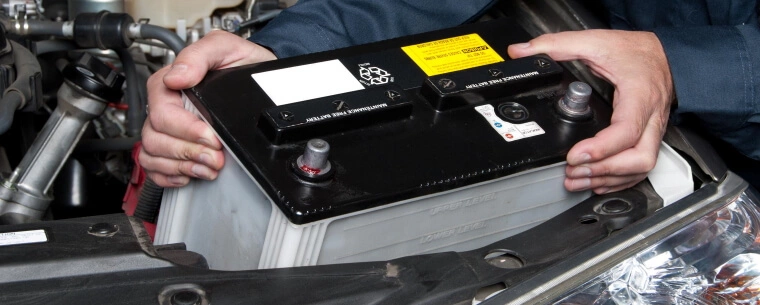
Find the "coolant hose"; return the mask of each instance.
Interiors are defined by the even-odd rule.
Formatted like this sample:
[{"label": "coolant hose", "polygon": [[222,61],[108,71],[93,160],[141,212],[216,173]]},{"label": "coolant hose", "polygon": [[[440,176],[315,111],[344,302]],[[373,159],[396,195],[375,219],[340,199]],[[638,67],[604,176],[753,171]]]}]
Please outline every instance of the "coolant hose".
[{"label": "coolant hose", "polygon": [[126,78],[127,85],[124,99],[126,100],[128,106],[126,124],[127,134],[131,137],[140,136],[145,116],[143,98],[140,93],[139,86],[141,85],[140,80],[133,57],[128,49],[119,48],[114,50],[121,60]]},{"label": "coolant hose", "polygon": [[48,35],[60,37],[64,37],[64,23],[62,22],[47,21],[35,20],[27,20],[25,21],[27,28],[24,30],[30,35]]},{"label": "coolant hose", "polygon": [[21,20],[14,20],[9,21],[11,22],[9,30],[20,35],[31,35],[65,37],[71,34],[66,32],[65,30],[67,23],[62,22],[48,21],[25,19]]},{"label": "coolant hose", "polygon": [[148,24],[140,24],[140,36],[145,39],[156,39],[162,42],[168,46],[172,50],[177,54],[185,47],[185,41],[180,38],[177,34],[165,28]]},{"label": "coolant hose", "polygon": [[0,134],[4,134],[12,124],[15,111],[25,106],[29,101],[33,100],[35,92],[32,87],[32,79],[37,75],[41,73],[41,68],[36,58],[30,51],[14,41],[10,41],[13,50],[12,54],[17,75],[13,83],[6,89],[0,102]]},{"label": "coolant hose", "polygon": [[0,135],[4,134],[8,130],[12,124],[14,117],[15,111],[18,109],[22,102],[21,96],[17,94],[9,94],[0,99]]}]

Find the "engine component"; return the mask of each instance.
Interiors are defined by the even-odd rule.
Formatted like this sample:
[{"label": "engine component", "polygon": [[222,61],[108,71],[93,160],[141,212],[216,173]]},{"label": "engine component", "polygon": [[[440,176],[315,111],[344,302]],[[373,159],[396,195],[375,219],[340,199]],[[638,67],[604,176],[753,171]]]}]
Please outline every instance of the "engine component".
[{"label": "engine component", "polygon": [[159,6],[156,1],[148,0],[126,0],[125,5],[126,10],[130,15],[148,19],[155,25],[167,28],[176,28],[178,19],[186,20],[187,24],[193,24],[205,17],[210,16],[214,9],[235,7],[243,2],[243,0],[170,0],[161,1]]},{"label": "engine component", "polygon": [[7,0],[2,2],[2,6],[3,10],[8,14],[6,15],[20,19],[27,18],[35,16],[39,13],[44,13],[44,11],[41,4],[41,0]]},{"label": "engine component", "polygon": [[134,39],[156,39],[166,44],[168,48],[177,53],[185,47],[185,41],[172,31],[155,25],[135,23],[130,15],[119,13],[111,13],[107,11],[102,11],[97,13],[83,13],[78,15],[74,21],[59,22],[22,19],[11,20],[10,30],[14,33],[20,35],[44,35],[62,37],[74,39],[79,46],[85,48],[99,48],[103,49],[120,48],[126,48],[130,46]]},{"label": "engine component", "polygon": [[98,60],[87,53],[83,53],[76,62],[67,66],[63,72],[66,81],[58,93],[58,105],[29,150],[9,178],[5,180],[0,188],[0,224],[22,223],[39,220],[45,212],[52,199],[50,191],[54,180],[83,133],[89,122],[103,112],[108,102],[120,99],[122,94],[121,87],[124,81],[123,77]]},{"label": "engine component", "polygon": [[72,18],[77,16],[83,13],[96,13],[102,11],[108,11],[114,13],[125,13],[125,0],[68,0],[68,13]]},{"label": "engine component", "polygon": [[[11,41],[7,41],[2,37],[0,41],[6,41],[8,44],[2,49],[7,50],[12,49],[12,58],[16,73],[15,80],[4,90],[0,104],[1,111],[0,112],[0,134],[5,133],[13,121],[14,112],[19,109],[30,111],[38,110],[42,103],[41,68],[35,56],[27,49],[15,42]],[[3,73],[3,77],[0,77],[0,81],[4,82],[11,78],[7,73]]]},{"label": "engine component", "polygon": [[80,47],[87,48],[94,48],[96,47],[101,49],[126,48],[130,46],[132,42],[128,28],[134,21],[131,16],[121,13],[111,13],[107,11],[101,11],[97,13],[85,13],[77,15],[74,21],[74,40]]}]

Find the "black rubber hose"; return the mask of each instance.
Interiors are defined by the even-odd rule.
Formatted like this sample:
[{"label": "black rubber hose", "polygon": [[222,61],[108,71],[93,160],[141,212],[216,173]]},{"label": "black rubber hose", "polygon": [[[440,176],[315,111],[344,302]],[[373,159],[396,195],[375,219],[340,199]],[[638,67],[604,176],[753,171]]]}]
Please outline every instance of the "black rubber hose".
[{"label": "black rubber hose", "polygon": [[23,31],[29,35],[50,35],[60,37],[64,37],[63,27],[64,23],[60,22],[49,21],[33,20],[27,20],[18,22],[26,22],[27,28]]},{"label": "black rubber hose", "polygon": [[0,134],[4,134],[12,124],[13,117],[16,110],[29,102],[33,97],[32,78],[41,73],[41,67],[35,56],[30,51],[14,41],[10,41],[13,50],[12,54],[17,75],[15,80],[5,91],[0,103],[2,120],[0,123]]},{"label": "black rubber hose", "polygon": [[38,55],[40,55],[48,53],[73,50],[77,48],[76,44],[74,42],[67,40],[44,40],[42,41],[35,42],[36,50]]},{"label": "black rubber hose", "polygon": [[16,79],[6,90],[4,94],[6,95],[12,92],[17,92],[21,94],[23,99],[23,103],[25,103],[32,99],[34,93],[30,79],[36,75],[41,73],[41,68],[36,56],[20,44],[10,40],[13,50],[13,55],[15,70],[17,71],[17,75]]},{"label": "black rubber hose", "polygon": [[140,24],[140,36],[145,39],[157,39],[165,44],[177,54],[185,47],[185,41],[180,38],[177,34],[165,28],[148,24]]},{"label": "black rubber hose", "polygon": [[140,94],[139,86],[140,84],[139,78],[134,60],[130,52],[126,49],[115,49],[115,51],[120,58],[127,82],[125,96],[128,107],[126,115],[126,129],[128,136],[135,137],[140,135],[145,116],[144,113],[144,104]]},{"label": "black rubber hose", "polygon": [[139,137],[133,137],[129,138],[119,138],[97,139],[86,139],[80,140],[73,153],[109,152],[116,151],[128,151],[132,150],[135,143],[142,139]]},{"label": "black rubber hose", "polygon": [[138,218],[150,223],[156,223],[157,218],[163,194],[163,188],[157,185],[151,179],[146,179],[143,185],[134,214],[134,217]]},{"label": "black rubber hose", "polygon": [[9,129],[12,124],[14,118],[15,112],[18,109],[22,102],[21,96],[16,94],[10,94],[0,100],[0,135],[5,133]]}]

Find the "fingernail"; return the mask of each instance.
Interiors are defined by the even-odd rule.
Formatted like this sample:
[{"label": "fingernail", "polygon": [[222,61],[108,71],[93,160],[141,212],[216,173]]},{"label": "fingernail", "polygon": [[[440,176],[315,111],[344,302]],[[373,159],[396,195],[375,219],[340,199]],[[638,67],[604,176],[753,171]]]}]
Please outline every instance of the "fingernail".
[{"label": "fingernail", "polygon": [[214,160],[209,154],[205,153],[201,153],[199,156],[199,160],[200,162],[209,166],[213,166]]},{"label": "fingernail", "polygon": [[590,177],[592,173],[590,169],[591,168],[581,166],[574,169],[571,174],[572,174],[572,177]]},{"label": "fingernail", "polygon": [[171,176],[167,178],[168,181],[174,185],[176,185],[181,186],[186,184],[189,182],[189,178],[188,177],[180,176]]},{"label": "fingernail", "polygon": [[591,180],[587,178],[584,178],[580,179],[573,179],[572,185],[573,189],[574,190],[578,191],[580,190],[584,190],[590,187],[591,183]]},{"label": "fingernail", "polygon": [[530,47],[532,45],[528,42],[524,43],[520,43],[514,44],[512,46],[516,48],[523,49]]},{"label": "fingernail", "polygon": [[177,65],[173,65],[167,74],[167,76],[176,75],[182,73],[188,69],[187,65],[181,64],[175,64]]},{"label": "fingernail", "polygon": [[591,156],[587,153],[582,153],[572,160],[570,160],[570,164],[573,165],[578,165],[587,163],[591,160]]},{"label": "fingernail", "polygon": [[212,147],[211,141],[205,138],[200,138],[198,141],[199,144],[209,147]]},{"label": "fingernail", "polygon": [[193,173],[194,174],[199,178],[210,180],[213,178],[213,174],[210,169],[205,166],[197,164],[194,164],[191,169]]},{"label": "fingernail", "polygon": [[610,189],[606,187],[601,187],[603,188],[599,188],[595,190],[594,190],[596,194],[600,194],[599,195],[608,193]]}]

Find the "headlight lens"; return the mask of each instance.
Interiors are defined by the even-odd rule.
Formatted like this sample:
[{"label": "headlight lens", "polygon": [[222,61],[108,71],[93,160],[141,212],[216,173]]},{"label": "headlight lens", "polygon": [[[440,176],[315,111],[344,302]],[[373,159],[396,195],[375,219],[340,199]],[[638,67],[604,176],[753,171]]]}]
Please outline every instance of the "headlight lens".
[{"label": "headlight lens", "polygon": [[760,304],[760,214],[756,197],[744,193],[723,208],[705,216],[652,246],[617,265],[566,295],[554,304],[602,304],[606,305],[641,304]]}]

